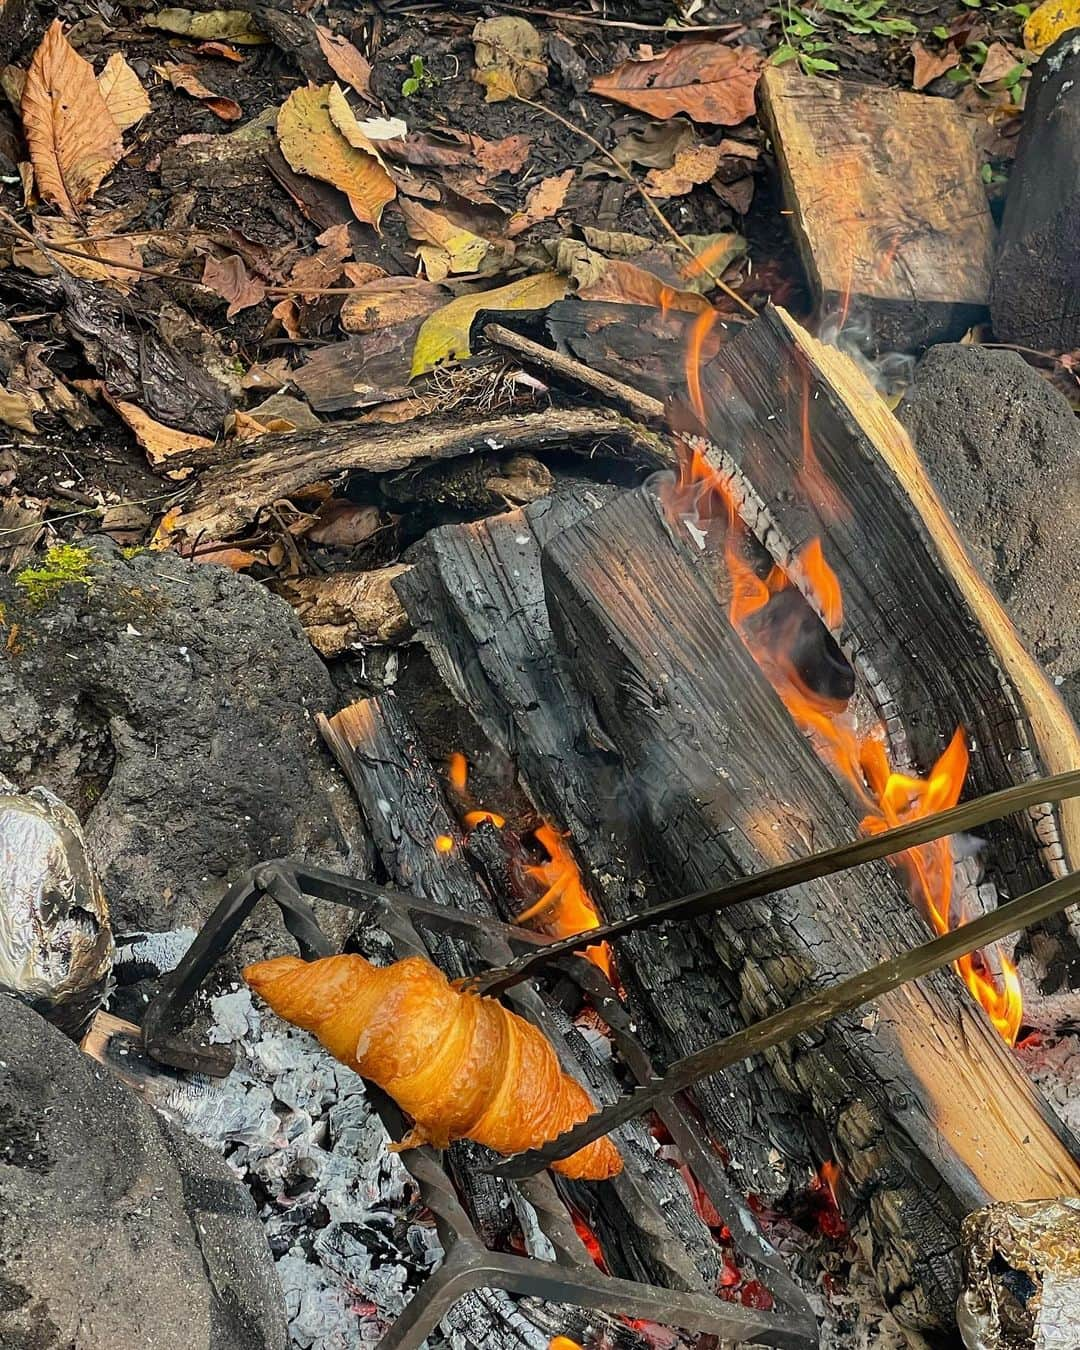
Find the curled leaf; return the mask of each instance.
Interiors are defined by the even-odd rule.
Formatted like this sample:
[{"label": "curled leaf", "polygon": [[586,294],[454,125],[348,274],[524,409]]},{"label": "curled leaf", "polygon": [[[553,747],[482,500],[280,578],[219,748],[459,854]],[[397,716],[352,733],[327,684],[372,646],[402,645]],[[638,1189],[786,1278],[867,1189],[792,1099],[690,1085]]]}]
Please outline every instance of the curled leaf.
[{"label": "curled leaf", "polygon": [[682,112],[699,122],[734,125],[755,115],[755,89],[763,63],[760,55],[748,47],[731,47],[716,41],[687,41],[674,46],[657,58],[623,63],[613,71],[594,80],[590,90],[656,117],[668,118]]},{"label": "curled leaf", "polygon": [[412,377],[422,374],[449,360],[460,360],[469,356],[469,334],[474,319],[481,309],[502,310],[544,309],[566,296],[567,279],[553,272],[545,272],[520,279],[500,287],[457,298],[431,315],[420,328],[413,351]]},{"label": "curled leaf", "polygon": [[206,104],[207,108],[223,120],[232,121],[238,120],[242,115],[242,110],[239,104],[229,97],[217,94],[206,87],[199,78],[198,68],[194,63],[168,64],[155,67],[155,71],[175,87]]},{"label": "curled leaf", "polygon": [[266,296],[266,286],[260,279],[249,275],[241,258],[234,253],[223,259],[207,256],[201,283],[229,302],[226,316],[229,320],[237,313],[262,302]]},{"label": "curled leaf", "polygon": [[531,98],[548,83],[548,69],[543,57],[543,40],[537,30],[524,18],[504,16],[477,22],[472,35],[475,46],[474,79],[486,89],[486,101],[490,103],[513,97]]},{"label": "curled leaf", "polygon": [[112,117],[121,131],[131,128],[151,111],[150,98],[137,75],[120,52],[115,52],[111,56],[97,79],[98,88]]},{"label": "curled leaf", "polygon": [[931,51],[921,41],[915,40],[911,45],[910,50],[914,60],[912,87],[915,91],[920,91],[937,78],[960,64],[960,54],[954,48],[947,48],[940,52]]},{"label": "curled leaf", "polygon": [[491,248],[489,241],[454,223],[446,217],[427,208],[417,202],[401,197],[399,204],[411,237],[421,242],[418,249],[429,281],[439,282],[451,273],[469,273],[479,270]]},{"label": "curled leaf", "polygon": [[70,218],[77,218],[78,208],[89,200],[122,155],[121,135],[98,86],[91,66],[70,46],[59,20],[55,20],[46,32],[30,64],[22,95],[21,116],[40,196]]},{"label": "curled leaf", "polygon": [[664,198],[684,195],[692,190],[694,186],[706,182],[715,175],[728,153],[723,145],[713,146],[698,143],[677,151],[672,167],[664,169],[651,169],[646,178],[647,190],[651,196]]},{"label": "curled leaf", "polygon": [[571,168],[557,176],[543,180],[530,191],[526,199],[524,210],[512,216],[507,228],[508,237],[513,238],[538,222],[549,219],[562,207],[575,173],[575,169]]},{"label": "curled leaf", "polygon": [[397,195],[394,183],[375,155],[350,143],[333,122],[329,107],[330,95],[337,85],[309,86],[294,91],[283,105],[278,115],[277,130],[282,153],[293,170],[327,182],[344,192],[357,219],[378,229],[383,207]]}]

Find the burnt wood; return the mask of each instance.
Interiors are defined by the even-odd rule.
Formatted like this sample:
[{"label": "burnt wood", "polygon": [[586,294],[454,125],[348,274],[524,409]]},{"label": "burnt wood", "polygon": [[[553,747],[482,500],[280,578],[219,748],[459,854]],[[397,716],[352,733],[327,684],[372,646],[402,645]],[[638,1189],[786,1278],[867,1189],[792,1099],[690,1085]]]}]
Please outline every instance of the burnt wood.
[{"label": "burnt wood", "polygon": [[[352,785],[370,826],[378,853],[396,886],[432,903],[482,916],[496,916],[496,905],[466,861],[461,831],[447,809],[440,781],[425,756],[412,723],[396,697],[383,695],[354,703],[331,718],[319,717],[320,730]],[[675,1290],[712,1290],[720,1273],[720,1251],[675,1170],[657,1158],[645,1125],[636,1121],[616,1136],[625,1166],[621,1175],[605,1185],[567,1184],[581,1210],[588,1210],[608,1242],[609,1259],[616,1252],[626,1275]],[[449,1150],[453,1172],[469,1201],[473,1218],[489,1245],[506,1240],[515,1223],[515,1211],[504,1183],[479,1171],[493,1155],[469,1141],[459,1140]],[[564,1013],[550,1002],[544,1016],[560,1028],[563,1044],[554,1044],[567,1071],[581,1077],[600,1104],[614,1101],[621,1093],[611,1070],[591,1053]],[[453,978],[476,972],[477,954],[451,935],[430,933],[427,942],[442,969]],[[439,835],[452,839],[452,848],[444,852],[434,846]],[[537,999],[536,992],[522,990],[524,999]]]},{"label": "burnt wood", "polygon": [[[709,558],[675,535],[652,497],[636,491],[585,517],[548,540],[542,562],[552,623],[560,649],[593,705],[626,781],[635,783],[635,829],[647,840],[654,879],[670,893],[700,889],[851,838],[858,820],[844,793],[793,722],[730,624]],[[950,971],[889,994],[871,1014],[852,1014],[769,1054],[753,1075],[779,1083],[818,1122],[843,1169],[844,1211],[870,1236],[881,1290],[903,1324],[926,1332],[951,1329],[959,1283],[959,1223],[964,1214],[990,1199],[1022,1199],[1076,1191],[1080,1172],[1062,1132],[992,1026]],[[879,862],[849,874],[823,879],[689,925],[668,936],[681,968],[673,982],[667,968],[636,972],[657,987],[658,1002],[678,1001],[680,986],[695,987],[704,1013],[695,1029],[698,1047],[713,1036],[709,1013],[722,1006],[749,1024],[808,993],[926,940],[928,931],[897,873]],[[695,1091],[706,1118],[716,1128],[709,1094]],[[723,1074],[716,1093],[735,1090]],[[720,1139],[737,1153],[739,1140]]]},{"label": "burnt wood", "polygon": [[993,226],[972,139],[962,114],[947,100],[866,84],[804,76],[795,63],[766,67],[760,83],[763,116],[773,141],[798,246],[819,303],[828,310],[871,322],[874,336],[883,350],[906,349],[962,337],[968,328],[986,318],[993,240]]},{"label": "burnt wood", "polygon": [[[470,712],[489,739],[514,759],[521,782],[539,811],[568,834],[592,898],[606,919],[622,918],[669,897],[651,883],[642,840],[633,828],[635,786],[592,716],[587,701],[553,642],[541,572],[541,547],[545,541],[613,499],[613,490],[590,487],[562,493],[523,510],[432,531],[411,551],[412,571],[394,582],[412,622],[449,689]],[[743,1025],[737,1009],[710,980],[696,972],[684,932],[634,933],[618,943],[619,968],[632,1006],[658,1065],[680,1058],[707,1040],[723,1037]],[[737,1161],[742,1186],[768,1202],[777,1201],[813,1172],[812,1152],[799,1109],[776,1083],[737,1065],[723,1084],[708,1081],[699,1089],[712,1124]]]},{"label": "burnt wood", "polygon": [[[754,535],[806,594],[797,553],[816,537],[843,590],[844,617],[836,638],[877,708],[897,766],[927,773],[958,725],[967,730],[970,758],[966,790],[975,796],[1032,778],[1080,767],[1080,736],[1051,682],[1021,644],[1000,603],[967,551],[904,431],[861,371],[842,353],[815,340],[781,309],[771,309],[731,341],[701,372],[707,458],[728,478],[738,510]],[[1080,864],[1080,804],[1072,802],[986,827],[988,879],[1010,899]]]}]

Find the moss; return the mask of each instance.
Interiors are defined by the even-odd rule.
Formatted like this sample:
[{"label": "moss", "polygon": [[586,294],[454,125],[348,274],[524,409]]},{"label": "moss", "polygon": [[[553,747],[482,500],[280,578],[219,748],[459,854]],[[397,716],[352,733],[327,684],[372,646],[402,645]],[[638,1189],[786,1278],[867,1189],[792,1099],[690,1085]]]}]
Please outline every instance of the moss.
[{"label": "moss", "polygon": [[126,560],[130,560],[150,551],[146,545],[129,545],[123,546],[120,550],[121,556]]},{"label": "moss", "polygon": [[39,564],[25,567],[15,576],[15,584],[22,590],[29,605],[36,607],[53,598],[66,584],[81,584],[88,588],[92,585],[91,566],[94,557],[88,548],[70,544],[59,544],[49,548]]}]

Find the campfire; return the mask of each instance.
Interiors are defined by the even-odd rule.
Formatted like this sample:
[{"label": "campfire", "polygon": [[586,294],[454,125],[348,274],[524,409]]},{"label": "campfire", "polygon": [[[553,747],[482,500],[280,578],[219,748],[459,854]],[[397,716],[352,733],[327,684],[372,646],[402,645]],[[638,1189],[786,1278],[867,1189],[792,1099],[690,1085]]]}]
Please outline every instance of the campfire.
[{"label": "campfire", "polygon": [[[16,1071],[0,1084],[0,1183],[16,1223],[0,1226],[0,1339],[76,1341],[100,1323],[118,1345],[150,1322],[145,1305],[111,1316],[112,1260],[145,1245],[147,1288],[208,1284],[191,1324],[261,1350],[704,1350],[741,1344],[787,1350],[1076,1350],[1080,1216],[1080,740],[1062,617],[1073,579],[1033,554],[1061,533],[1070,489],[1047,449],[1078,365],[1069,312],[1049,320],[1016,294],[1018,263],[1046,233],[1046,170],[1027,121],[995,255],[1002,147],[1028,83],[1043,126],[1080,76],[1075,37],[1034,65],[1062,17],[1026,15],[1023,60],[983,16],[962,15],[911,45],[917,93],[832,80],[834,41],[907,33],[877,8],[785,7],[781,25],[693,3],[653,24],[650,7],[470,17],[393,4],[346,16],[333,6],[150,14],[145,41],[243,69],[221,94],[189,62],[97,60],[98,27],[57,19],[27,47],[34,7],[15,0],[0,9],[17,205],[0,212],[5,237],[2,420],[26,437],[1,467],[10,582],[0,578],[4,703],[15,740],[0,772],[0,1010]],[[13,493],[30,451],[82,466],[86,442],[57,451],[56,409],[70,433],[134,436],[170,490],[124,503],[107,543],[82,542],[83,516],[111,518],[79,467],[61,481],[65,514]],[[1003,341],[1046,375],[1015,418],[941,453],[920,425],[947,400],[918,386],[939,351],[992,385]],[[53,1313],[36,1283],[67,1189],[93,1295]],[[237,122],[221,144],[194,127],[159,147],[161,91],[196,118]],[[472,62],[464,96],[421,30],[429,22]],[[1075,98],[1050,134],[1061,164],[1077,163]],[[217,176],[250,202],[235,219],[198,198]],[[1027,494],[1054,500],[1007,532],[997,503]],[[587,129],[553,106],[556,87],[605,110]],[[993,101],[994,152],[970,140],[977,97]],[[135,169],[153,213],[104,198]],[[955,477],[972,478],[992,525],[957,507]],[[42,1045],[63,1033],[64,1081],[44,1082]],[[85,1200],[74,1183],[93,1132],[108,1138],[84,1170],[103,1194]],[[388,29],[400,72],[372,64]],[[980,401],[957,376],[962,422]],[[453,130],[453,108],[495,135]],[[1064,206],[1049,234],[1076,235]],[[149,1194],[161,1232],[140,1229]]]}]

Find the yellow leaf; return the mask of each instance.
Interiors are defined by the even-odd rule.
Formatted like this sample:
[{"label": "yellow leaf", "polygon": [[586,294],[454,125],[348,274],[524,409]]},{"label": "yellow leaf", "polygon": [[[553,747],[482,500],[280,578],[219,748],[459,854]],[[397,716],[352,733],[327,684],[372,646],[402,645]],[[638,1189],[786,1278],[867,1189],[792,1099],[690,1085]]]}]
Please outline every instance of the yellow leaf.
[{"label": "yellow leaf", "polygon": [[144,448],[152,465],[160,466],[179,453],[194,449],[208,449],[215,445],[213,441],[201,436],[172,428],[158,422],[137,405],[126,401],[109,398],[110,404],[132,431],[140,445]]},{"label": "yellow leaf", "polygon": [[547,84],[548,69],[543,57],[543,40],[537,30],[524,18],[504,16],[477,22],[472,35],[475,46],[474,80],[486,88],[486,101],[490,103],[513,97],[531,98]]},{"label": "yellow leaf", "polygon": [[126,61],[122,53],[114,51],[97,79],[98,88],[112,117],[121,131],[133,126],[151,111],[150,100],[136,73]]},{"label": "yellow leaf", "polygon": [[30,64],[21,102],[21,117],[41,198],[57,206],[68,218],[77,218],[78,208],[89,200],[122,155],[121,134],[96,83],[92,67],[70,46],[57,19],[47,31]]},{"label": "yellow leaf", "polygon": [[385,170],[385,164],[377,147],[369,138],[360,125],[341,88],[336,83],[331,86],[327,101],[327,106],[330,118],[334,125],[352,146],[374,157]]},{"label": "yellow leaf", "polygon": [[1031,14],[1025,22],[1023,33],[1024,47],[1035,55],[1040,55],[1068,30],[1080,27],[1080,0],[1045,0]]},{"label": "yellow leaf", "polygon": [[330,183],[346,194],[356,218],[378,229],[383,207],[396,196],[396,188],[386,171],[373,155],[350,144],[334,124],[329,111],[329,99],[334,85],[318,87],[310,85],[293,92],[279,111],[277,130],[282,153],[293,170]]},{"label": "yellow leaf", "polygon": [[34,421],[32,404],[28,395],[10,391],[0,385],[0,422],[6,425],[30,434],[34,434],[38,431]]},{"label": "yellow leaf", "polygon": [[469,333],[474,318],[481,309],[504,310],[542,309],[564,298],[568,288],[567,280],[553,271],[526,277],[497,288],[457,298],[430,316],[420,328],[414,348],[411,375],[415,377],[448,360],[460,360],[469,356]]},{"label": "yellow leaf", "polygon": [[264,43],[268,40],[256,26],[253,16],[246,11],[232,10],[219,10],[197,13],[181,8],[170,8],[145,17],[143,21],[146,25],[172,33],[202,40],[227,40],[235,43],[253,45]]},{"label": "yellow leaf", "polygon": [[424,263],[425,273],[430,281],[439,282],[451,273],[468,273],[478,271],[491,247],[489,242],[419,203],[403,197],[399,201],[399,208],[404,215],[410,236],[421,243],[418,251]]}]

